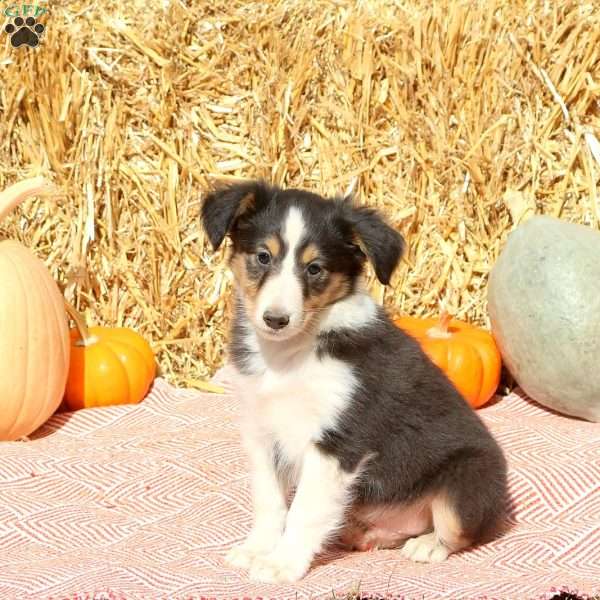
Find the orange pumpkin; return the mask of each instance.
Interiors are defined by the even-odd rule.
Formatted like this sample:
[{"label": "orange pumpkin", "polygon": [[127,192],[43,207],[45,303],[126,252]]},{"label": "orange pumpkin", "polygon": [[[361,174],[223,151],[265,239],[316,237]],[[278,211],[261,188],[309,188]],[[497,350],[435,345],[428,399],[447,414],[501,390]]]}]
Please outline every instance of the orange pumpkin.
[{"label": "orange pumpkin", "polygon": [[[47,268],[30,250],[13,239],[0,242],[0,357],[0,440],[14,440],[30,434],[45,422],[58,408],[64,391],[69,361],[68,321],[64,310],[62,295]],[[28,197],[50,191],[50,186],[41,176],[19,182],[0,193],[0,220],[14,207]]]},{"label": "orange pumpkin", "polygon": [[69,410],[113,405],[138,403],[145,397],[156,374],[156,365],[153,353],[149,344],[142,336],[129,328],[87,327],[81,315],[69,304],[65,303],[68,311],[77,326],[70,331],[71,345],[71,359],[64,400]]},{"label": "orange pumpkin", "polygon": [[441,369],[473,408],[480,408],[493,396],[499,384],[501,369],[501,356],[493,338],[488,332],[452,318],[446,313],[442,313],[439,319],[425,319],[414,317],[402,317],[395,320],[396,325],[417,340],[431,360]]}]

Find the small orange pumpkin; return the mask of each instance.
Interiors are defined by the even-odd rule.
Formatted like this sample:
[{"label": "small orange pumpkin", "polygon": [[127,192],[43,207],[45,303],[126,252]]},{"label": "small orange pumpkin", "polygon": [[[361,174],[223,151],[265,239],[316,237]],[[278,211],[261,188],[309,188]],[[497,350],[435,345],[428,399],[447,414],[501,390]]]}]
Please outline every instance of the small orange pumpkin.
[{"label": "small orange pumpkin", "polygon": [[65,302],[67,311],[75,322],[77,327],[70,329],[71,349],[71,358],[64,399],[67,406],[70,410],[93,407],[138,403],[145,397],[156,374],[156,365],[153,353],[149,344],[142,336],[129,328],[87,327],[81,315],[69,304]]},{"label": "small orange pumpkin", "polygon": [[444,311],[438,319],[432,318],[428,319],[406,316],[395,320],[396,325],[416,339],[429,357],[447,376],[461,394],[473,408],[480,408],[494,395],[499,383],[501,371],[501,357],[492,335],[488,332],[452,318]]}]

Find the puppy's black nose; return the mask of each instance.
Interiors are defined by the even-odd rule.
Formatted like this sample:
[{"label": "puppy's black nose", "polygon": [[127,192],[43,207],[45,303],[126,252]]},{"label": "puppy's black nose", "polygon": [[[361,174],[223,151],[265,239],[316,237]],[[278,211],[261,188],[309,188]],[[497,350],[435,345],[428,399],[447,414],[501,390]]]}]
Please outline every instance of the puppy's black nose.
[{"label": "puppy's black nose", "polygon": [[287,326],[289,322],[289,315],[288,315],[266,311],[263,316],[264,321],[270,328],[274,330],[278,330],[283,328]]}]

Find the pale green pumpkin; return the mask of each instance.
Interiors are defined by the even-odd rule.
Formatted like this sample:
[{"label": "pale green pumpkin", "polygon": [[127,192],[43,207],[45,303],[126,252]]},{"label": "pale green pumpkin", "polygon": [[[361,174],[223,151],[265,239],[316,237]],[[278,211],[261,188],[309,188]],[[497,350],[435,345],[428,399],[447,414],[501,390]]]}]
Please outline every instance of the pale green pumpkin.
[{"label": "pale green pumpkin", "polygon": [[546,216],[535,216],[512,232],[489,278],[488,307],[493,333],[505,364],[523,390],[536,401],[555,410],[592,421],[600,421],[600,232],[588,227],[570,223]]}]

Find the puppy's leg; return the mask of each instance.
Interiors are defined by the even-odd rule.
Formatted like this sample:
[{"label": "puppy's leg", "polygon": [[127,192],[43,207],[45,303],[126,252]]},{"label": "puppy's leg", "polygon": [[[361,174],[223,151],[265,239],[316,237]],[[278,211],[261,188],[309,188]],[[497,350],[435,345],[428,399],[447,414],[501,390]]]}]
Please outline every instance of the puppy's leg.
[{"label": "puppy's leg", "polygon": [[431,507],[434,531],[407,540],[402,550],[402,555],[416,562],[442,562],[452,553],[470,545],[471,541],[465,534],[460,518],[445,494],[439,494],[432,500]]},{"label": "puppy's leg", "polygon": [[260,437],[252,434],[245,434],[244,439],[247,454],[250,460],[252,475],[253,526],[245,542],[233,548],[226,557],[226,562],[232,566],[249,569],[257,556],[271,552],[277,544],[283,531],[287,510],[283,485],[277,476],[273,454],[273,449],[266,444]]},{"label": "puppy's leg", "polygon": [[445,560],[450,554],[489,537],[497,529],[505,512],[506,500],[506,464],[499,448],[491,446],[469,455],[463,455],[445,470],[440,490],[435,495],[431,504],[434,531],[408,540],[403,548],[402,553],[406,557],[419,562],[439,562]]},{"label": "puppy's leg", "polygon": [[252,579],[268,582],[291,582],[299,580],[308,570],[315,555],[321,550],[331,534],[335,532],[342,524],[346,507],[350,499],[350,489],[356,474],[343,472],[336,458],[324,454],[311,444],[304,457],[298,487],[288,514],[286,526],[283,536],[272,553],[258,558],[254,561],[250,574]]}]

